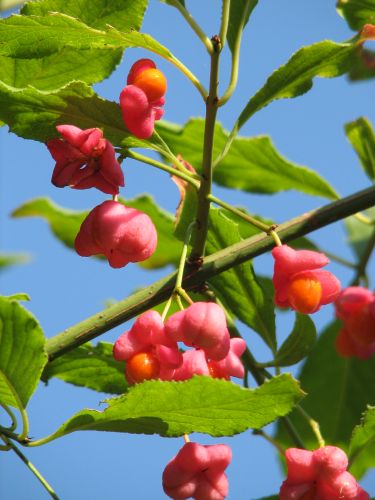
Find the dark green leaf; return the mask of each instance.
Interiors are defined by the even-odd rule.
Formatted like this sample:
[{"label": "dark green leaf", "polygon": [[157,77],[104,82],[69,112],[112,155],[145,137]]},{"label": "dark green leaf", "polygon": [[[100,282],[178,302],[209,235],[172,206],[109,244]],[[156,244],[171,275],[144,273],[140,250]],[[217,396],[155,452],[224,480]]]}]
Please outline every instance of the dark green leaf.
[{"label": "dark green leaf", "polygon": [[283,343],[277,353],[275,360],[275,365],[280,366],[290,366],[297,363],[307,356],[316,343],[316,330],[315,325],[308,315],[296,313],[296,320],[292,332]]},{"label": "dark green leaf", "polygon": [[275,378],[256,389],[246,389],[227,381],[205,377],[195,377],[185,382],[172,382],[150,381],[133,386],[124,396],[106,401],[109,406],[102,412],[91,410],[82,410],[65,423],[52,435],[52,440],[78,430],[95,430],[141,434],[156,434],[167,437],[181,436],[193,432],[205,433],[214,436],[234,435],[250,428],[258,429],[271,422],[277,417],[286,415],[304,395],[297,383],[288,373]]},{"label": "dark green leaf", "polygon": [[[307,393],[302,405],[309,415],[319,423],[322,434],[327,444],[337,445],[347,451],[351,434],[354,427],[359,421],[368,404],[375,404],[375,385],[369,382],[373,377],[375,370],[375,356],[366,361],[354,358],[343,358],[338,355],[334,346],[335,339],[341,326],[338,322],[333,322],[320,337],[316,346],[310,354],[302,368],[299,379],[302,387]],[[293,412],[290,417],[306,445],[310,448],[316,449],[318,445],[310,428],[297,412]],[[278,438],[287,446],[294,445],[280,422],[278,429]]]},{"label": "dark green leaf", "polygon": [[53,377],[55,377],[77,386],[86,387],[101,392],[113,394],[123,394],[127,389],[127,385],[124,374],[124,364],[114,360],[112,352],[113,344],[105,342],[99,342],[95,347],[90,343],[85,344],[67,353],[47,364],[42,376],[42,380],[46,382]]},{"label": "dark green leaf", "polygon": [[371,24],[375,24],[375,0],[338,0],[337,5],[337,9],[340,14],[346,19],[349,25],[353,30],[358,31],[367,23]]},{"label": "dark green leaf", "polygon": [[87,85],[82,82],[74,82],[61,89],[50,92],[43,92],[31,87],[24,89],[17,89],[0,82],[0,118],[9,125],[11,131],[24,138],[45,142],[50,139],[57,136],[56,125],[69,123],[83,129],[95,127],[103,129],[104,136],[115,145],[148,147],[152,145],[147,141],[142,141],[135,138],[127,132],[123,122],[119,105],[113,102],[102,99]]},{"label": "dark green leaf", "polygon": [[240,115],[237,123],[239,129],[255,113],[276,99],[289,98],[300,96],[310,90],[313,84],[313,78],[318,77],[334,77],[339,76],[347,72],[351,69],[353,60],[356,56],[358,45],[355,40],[347,43],[335,43],[331,41],[324,41],[299,49],[286,64],[275,71],[269,78],[264,85],[250,100]]},{"label": "dark green leaf", "polygon": [[[138,264],[149,269],[162,267],[169,264],[178,262],[181,251],[181,244],[173,235],[173,217],[167,212],[163,210],[155,204],[151,197],[144,195],[131,200],[122,201],[127,205],[143,212],[150,216],[156,227],[158,234],[158,247],[152,256],[144,262]],[[55,236],[69,248],[73,248],[75,238],[84,219],[87,215],[89,211],[73,211],[59,206],[47,198],[38,198],[25,203],[15,210],[12,214],[13,217],[28,217],[33,216],[40,217],[46,220]]]},{"label": "dark green leaf", "polygon": [[[265,136],[248,138],[240,137],[235,139],[229,152],[215,168],[213,176],[216,183],[224,186],[256,193],[273,193],[293,189],[309,194],[335,199],[338,195],[328,183],[314,171],[290,162],[280,155],[274,147],[269,137]],[[191,119],[182,127],[162,122],[157,127],[158,131],[173,151],[177,152],[199,172],[201,167],[204,127],[204,119]],[[228,133],[218,123],[215,128],[214,145],[214,158],[218,156],[223,149],[228,139]]]},{"label": "dark green leaf", "polygon": [[375,467],[375,408],[374,406],[368,407],[362,418],[361,423],[354,428],[349,449],[350,470],[358,479],[362,477],[369,467]]},{"label": "dark green leaf", "polygon": [[345,125],[345,129],[347,137],[357,154],[361,164],[368,177],[374,182],[375,180],[375,134],[371,124],[366,118],[362,117]]},{"label": "dark green leaf", "polygon": [[230,3],[230,11],[228,27],[227,35],[227,39],[229,47],[232,52],[234,51],[235,43],[239,31],[244,29],[253,10],[256,6],[259,0],[237,0]]},{"label": "dark green leaf", "polygon": [[[369,239],[373,236],[374,227],[359,220],[356,217],[352,216],[347,218],[346,218],[344,222],[347,234],[347,242],[351,247],[358,259],[362,258],[363,253],[367,246]],[[370,208],[366,213],[370,218],[375,220],[375,208]]]},{"label": "dark green leaf", "polygon": [[5,297],[0,297],[0,401],[4,404],[16,407],[26,407],[29,399],[35,390],[47,359],[47,355],[44,349],[45,340],[42,329],[33,315],[18,303],[19,298]]},{"label": "dark green leaf", "polygon": [[[219,297],[234,315],[261,335],[263,339],[272,350],[276,348],[274,304],[272,298],[265,295],[255,276],[251,263],[248,262],[237,266],[208,280]],[[237,225],[216,209],[211,209],[209,231],[207,241],[207,252],[211,254],[229,245],[239,242],[241,238]]]},{"label": "dark green leaf", "polygon": [[352,66],[349,73],[349,80],[354,81],[359,81],[374,78],[375,74],[375,52],[366,48],[362,46],[357,51],[356,57],[353,57]]}]

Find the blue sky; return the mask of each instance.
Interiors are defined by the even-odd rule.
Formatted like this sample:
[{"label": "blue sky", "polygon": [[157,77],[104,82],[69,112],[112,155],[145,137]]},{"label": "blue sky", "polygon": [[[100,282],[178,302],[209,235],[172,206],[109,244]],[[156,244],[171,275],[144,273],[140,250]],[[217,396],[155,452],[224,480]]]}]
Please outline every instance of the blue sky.
[{"label": "blue sky", "polygon": [[[32,299],[27,306],[38,318],[47,336],[52,336],[103,308],[107,299],[121,299],[138,287],[151,283],[166,273],[169,269],[147,272],[133,265],[117,271],[97,260],[81,258],[54,239],[43,221],[35,219],[11,219],[8,214],[22,203],[34,197],[49,196],[60,205],[71,208],[89,208],[103,202],[103,194],[95,190],[79,191],[55,188],[49,183],[54,163],[46,147],[42,144],[17,138],[4,127],[0,128],[0,183],[1,251],[26,251],[33,257],[29,264],[12,268],[1,274],[1,290],[4,295],[26,291]],[[274,102],[254,116],[240,133],[246,136],[269,134],[281,154],[295,162],[315,169],[344,196],[368,186],[369,182],[363,173],[343,131],[343,124],[365,115],[375,124],[373,82],[351,84],[343,77],[335,80],[318,79],[309,93],[297,99]],[[107,497],[133,500],[162,499],[161,474],[166,464],[182,445],[182,440],[82,431],[26,453],[51,483],[63,500],[99,500]],[[220,110],[218,119],[228,130],[247,101],[264,82],[271,72],[286,61],[299,47],[326,39],[341,41],[353,36],[344,20],[335,12],[335,1],[317,0],[261,0],[244,34],[238,88],[232,100]],[[230,485],[229,500],[251,500],[276,493],[283,478],[274,451],[267,443],[247,432],[236,437],[213,440],[206,436],[196,436],[202,444],[217,442],[229,443],[233,450],[233,461],[228,470]],[[75,412],[85,407],[101,409],[100,402],[107,396],[52,380],[47,387],[41,385],[29,404],[31,435],[39,438],[50,433]],[[165,45],[207,84],[209,61],[203,48],[175,10],[160,2],[151,0],[142,31],[149,33]],[[280,222],[323,204],[324,200],[293,192],[270,196],[252,195],[216,187],[215,194],[250,211]],[[124,164],[126,187],[121,194],[128,198],[149,191],[162,207],[173,212],[178,202],[178,191],[166,174],[127,160]],[[204,108],[200,96],[185,78],[166,62],[154,57],[168,79],[168,87],[165,120],[183,124],[191,116],[203,116]],[[0,497],[6,500],[40,500],[48,497],[34,477],[13,454],[0,455]],[[100,95],[116,101],[125,81],[128,70],[134,61],[147,55],[143,50],[127,50],[121,65],[111,77],[94,88]],[[187,5],[210,36],[218,32],[221,2],[191,0]],[[312,239],[324,248],[353,260],[351,252],[345,245],[345,236],[341,223],[312,234]],[[250,347],[261,360],[269,356],[255,334],[240,326]],[[264,274],[272,273],[272,262],[268,254],[256,260],[255,268]],[[319,328],[330,321],[334,312],[330,306],[313,316]],[[220,90],[224,90],[229,76],[230,66],[227,52],[223,57]],[[286,314],[279,320],[280,338],[285,337],[293,321],[293,315]],[[351,272],[333,263],[331,268],[345,284],[351,280]],[[102,340],[113,341],[127,328],[123,325],[102,336]],[[370,493],[375,494],[375,475],[370,473],[363,483]]]}]

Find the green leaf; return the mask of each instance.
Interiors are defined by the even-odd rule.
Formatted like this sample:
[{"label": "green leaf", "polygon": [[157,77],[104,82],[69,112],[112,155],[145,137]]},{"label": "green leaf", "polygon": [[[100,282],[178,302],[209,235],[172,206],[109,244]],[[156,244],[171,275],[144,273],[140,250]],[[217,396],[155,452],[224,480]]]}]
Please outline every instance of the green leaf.
[{"label": "green leaf", "polygon": [[19,298],[5,297],[0,297],[0,402],[17,408],[26,406],[37,385],[44,366],[48,360],[44,348],[45,340],[42,329],[33,315],[18,303]]},{"label": "green leaf", "polygon": [[84,410],[79,412],[61,426],[50,438],[55,439],[79,430],[95,430],[141,434],[158,434],[165,437],[173,437],[194,432],[206,433],[215,436],[233,435],[251,428],[258,429],[271,422],[277,417],[286,415],[303,396],[297,382],[288,373],[275,378],[256,389],[246,389],[227,381],[205,377],[195,377],[185,382],[172,382],[150,381],[135,385],[122,397],[107,400],[108,406],[104,411]]},{"label": "green leaf", "polygon": [[338,12],[346,19],[351,29],[358,31],[362,28],[364,24],[375,24],[375,0],[338,0],[337,7]]},{"label": "green leaf", "polygon": [[[41,90],[57,89],[74,80],[79,80],[90,84],[98,82],[109,76],[120,61],[123,53],[122,49],[105,48],[77,50],[66,46],[58,52],[40,59],[14,59],[0,56],[0,80],[13,87],[21,88],[31,85]],[[83,0],[79,2],[71,0],[66,1],[56,0],[42,0],[44,1],[26,3],[21,12],[24,15],[47,15],[51,12],[60,12],[76,18],[94,28],[106,28],[106,23],[120,30],[125,31],[132,29],[139,30],[142,22],[147,0],[140,0],[136,2],[132,0]]]},{"label": "green leaf", "polygon": [[56,53],[41,59],[16,59],[4,56],[0,56],[0,80],[6,84],[15,88],[24,88],[30,85],[40,90],[51,90],[60,88],[74,80],[79,80],[89,84],[99,82],[109,76],[116,67],[120,61],[122,56],[122,50],[107,49],[97,49],[77,50],[66,48]]},{"label": "green leaf", "polygon": [[369,405],[362,418],[361,423],[354,428],[350,443],[349,451],[350,471],[356,478],[360,479],[369,468],[375,466],[375,406],[370,407]]},{"label": "green leaf", "polygon": [[[374,229],[372,225],[367,224],[359,220],[356,217],[352,216],[345,219],[344,223],[347,234],[347,241],[350,246],[359,260],[362,257],[363,253],[368,245],[369,239],[372,237]],[[372,208],[366,211],[366,215],[375,221],[375,208]]]},{"label": "green leaf", "polygon": [[106,26],[102,29],[93,28],[74,18],[58,12],[43,16],[22,16],[14,15],[0,21],[0,54],[9,57],[29,59],[34,58],[43,58],[66,48],[85,50],[90,49],[123,49],[131,47],[136,47],[145,49],[155,53],[175,64],[176,60],[169,50],[154,39],[149,35],[133,31],[123,33],[111,26]]},{"label": "green leaf", "polygon": [[[255,193],[273,193],[293,189],[309,194],[325,197],[331,199],[335,199],[339,196],[328,183],[314,171],[290,162],[278,153],[268,136],[250,137],[252,138],[239,137],[233,140],[231,149],[221,162],[215,167],[213,175],[214,182],[220,185]],[[190,120],[182,127],[163,122],[157,125],[157,130],[173,151],[177,152],[199,172],[201,168],[204,127],[204,120],[199,118]],[[228,132],[223,129],[221,125],[217,124],[215,129],[213,157],[218,157],[228,140]]]},{"label": "green leaf", "polygon": [[[235,2],[231,2],[227,35],[228,45],[232,53],[234,51],[235,43],[239,29],[243,30],[245,27],[253,10],[256,6],[259,0],[236,0]],[[241,20],[244,18],[244,21]]]},{"label": "green leaf", "polygon": [[[373,378],[375,367],[375,356],[365,361],[354,358],[344,358],[338,355],[334,345],[335,339],[341,326],[338,322],[333,322],[319,338],[316,346],[310,354],[302,368],[299,378],[302,389],[308,393],[302,404],[309,415],[319,423],[322,434],[327,444],[337,445],[347,451],[351,434],[354,427],[359,421],[368,404],[375,404],[375,385],[368,382]],[[318,444],[310,428],[297,412],[293,412],[290,417],[297,430],[308,447],[313,449],[317,448]],[[278,430],[278,438],[287,446],[295,445],[280,424]]]},{"label": "green leaf", "polygon": [[22,293],[20,293],[13,294],[9,296],[5,296],[3,297],[9,300],[24,301],[30,301],[31,299],[29,295],[21,292]]},{"label": "green leaf", "polygon": [[[271,349],[276,349],[274,304],[272,298],[265,295],[263,290],[257,280],[250,262],[246,262],[207,280],[215,290],[216,294],[222,299],[224,303],[235,316],[256,331],[263,339]],[[209,230],[207,240],[207,250],[210,254],[242,240],[237,225],[216,209],[211,209],[210,213]]]},{"label": "green leaf", "polygon": [[275,358],[275,366],[290,366],[297,363],[307,356],[316,343],[316,330],[315,325],[308,315],[296,313],[296,320],[292,331],[279,349]]},{"label": "green leaf", "polygon": [[348,75],[350,81],[359,81],[374,78],[375,74],[375,51],[370,50],[362,46],[353,59],[352,66]]},{"label": "green leaf", "polygon": [[[159,0],[163,3],[165,3],[169,5],[174,6],[174,2],[173,2],[169,0]],[[185,4],[184,0],[176,0],[183,6],[185,6]]]},{"label": "green leaf", "polygon": [[[172,263],[177,264],[179,260],[179,256],[181,252],[181,244],[177,239],[173,237],[173,218],[169,213],[158,207],[151,197],[144,195],[131,200],[119,200],[128,206],[134,208],[143,212],[150,216],[157,229],[158,235],[158,245],[156,250],[152,256],[144,262],[140,262],[139,265],[145,268],[150,269],[159,268]],[[85,217],[88,215],[89,211],[77,211],[66,209],[57,205],[48,198],[37,198],[25,203],[13,211],[12,217],[31,217],[29,216],[41,217],[47,221],[53,234],[64,244],[69,248],[73,248],[75,238]]]},{"label": "green leaf", "polygon": [[36,2],[27,2],[21,10],[21,14],[28,16],[47,16],[53,12],[58,12],[72,17],[78,19],[92,28],[103,30],[107,30],[109,25],[121,31],[136,30],[140,29],[147,4],[147,0],[115,0],[81,0],[78,2],[75,0],[43,0]]},{"label": "green leaf", "polygon": [[99,342],[95,347],[90,343],[85,344],[67,353],[47,364],[42,376],[42,380],[46,382],[54,376],[69,383],[77,386],[86,387],[101,392],[113,394],[123,394],[127,389],[127,385],[124,374],[124,364],[114,360],[112,352],[113,344],[105,342]]},{"label": "green leaf", "polygon": [[368,177],[374,182],[375,180],[375,134],[371,124],[366,118],[362,117],[345,125],[345,130],[347,137],[357,154],[364,170]]},{"label": "green leaf", "polygon": [[102,99],[87,85],[82,82],[74,82],[59,90],[48,92],[43,92],[31,87],[23,89],[17,89],[0,82],[0,118],[9,125],[11,131],[23,138],[45,142],[50,139],[57,136],[56,125],[69,123],[83,129],[97,127],[102,129],[105,137],[115,145],[146,147],[152,147],[149,142],[136,139],[126,130],[123,122],[119,105],[113,102]]},{"label": "green leaf", "polygon": [[237,123],[239,129],[255,113],[275,100],[285,98],[291,98],[299,96],[305,93],[311,89],[313,84],[313,78],[318,77],[322,77],[326,78],[339,76],[349,71],[351,68],[353,60],[356,56],[358,45],[353,41],[346,43],[335,43],[331,41],[324,41],[299,49],[286,64],[275,71],[268,79],[262,88],[251,98],[239,117]]},{"label": "green leaf", "polygon": [[20,253],[0,253],[0,272],[4,270],[6,268],[13,265],[19,264],[23,264],[29,261],[29,257],[30,258],[28,254]]}]

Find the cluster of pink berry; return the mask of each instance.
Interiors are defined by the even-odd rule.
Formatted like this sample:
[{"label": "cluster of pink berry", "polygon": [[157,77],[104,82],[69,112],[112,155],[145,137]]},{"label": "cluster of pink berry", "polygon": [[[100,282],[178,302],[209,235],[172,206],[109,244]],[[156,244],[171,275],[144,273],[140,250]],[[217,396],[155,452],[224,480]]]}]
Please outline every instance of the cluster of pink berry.
[{"label": "cluster of pink berry", "polygon": [[[107,258],[110,265],[115,268],[123,267],[130,262],[137,262],[149,258],[156,249],[157,241],[156,230],[150,218],[145,214],[133,208],[127,207],[117,201],[120,186],[124,187],[124,177],[120,165],[115,156],[115,150],[111,143],[103,137],[102,131],[98,127],[84,130],[72,125],[60,125],[56,127],[62,138],[48,140],[47,146],[56,163],[52,176],[52,183],[58,187],[70,186],[75,189],[86,189],[94,187],[105,193],[113,196],[114,200],[108,200],[93,209],[84,221],[75,240],[75,249],[80,256],[89,256],[102,254]],[[161,118],[163,114],[162,106],[166,89],[166,79],[151,60],[141,59],[132,66],[128,78],[127,85],[121,93],[120,102],[125,124],[132,134],[140,138],[146,138],[152,135],[155,121]]]},{"label": "cluster of pink berry", "polygon": [[[120,336],[113,348],[114,359],[126,362],[125,375],[129,384],[155,379],[170,381],[184,381],[195,375],[204,375],[228,380],[232,377],[244,377],[244,368],[240,358],[247,346],[242,338],[230,338],[224,311],[216,303],[196,302],[186,309],[171,315],[165,323],[158,312],[150,310],[138,317],[131,329]],[[157,231],[148,215],[117,202],[119,186],[124,187],[124,176],[112,145],[98,128],[82,130],[74,125],[60,125],[56,127],[61,137],[49,141],[47,145],[56,163],[52,177],[52,183],[58,187],[70,186],[75,189],[95,188],[114,197],[93,209],[85,219],[75,240],[77,254],[84,256],[103,254],[113,268],[117,268],[149,258],[157,246]],[[340,293],[340,283],[331,272],[320,269],[330,261],[324,254],[306,250],[297,251],[286,245],[274,247],[272,254],[275,260],[273,281],[275,289],[275,303],[280,307],[290,307],[303,314],[310,314],[319,310],[321,306],[335,301],[337,316],[345,323],[335,343],[340,354],[365,359],[375,353],[375,295],[359,287],[351,287]],[[348,461],[344,451],[332,446],[325,446],[313,452],[291,448],[286,453],[288,475],[280,490],[280,500],[329,500],[333,499],[354,500],[365,500],[369,498],[347,470]],[[228,480],[224,472],[231,460],[231,449],[225,445],[205,446],[188,441],[166,467],[163,474],[163,489],[172,499],[221,500],[228,495]],[[120,104],[125,125],[132,134],[141,139],[152,136],[155,120],[162,118],[166,83],[165,77],[150,59],[141,59],[132,66],[125,87],[120,94]],[[179,348],[179,341],[191,348],[182,353]]]},{"label": "cluster of pink berry", "polygon": [[[224,312],[216,303],[207,302],[196,302],[185,309],[171,315],[164,324],[159,312],[150,310],[138,317],[131,329],[120,336],[115,343],[113,352],[115,360],[126,361],[125,373],[127,381],[131,384],[153,379],[182,381],[190,378],[194,375],[206,375],[229,380],[231,376],[238,377],[243,377],[244,371],[240,358],[246,347],[245,340],[238,338],[230,339]],[[178,341],[193,349],[181,353],[178,346]]]},{"label": "cluster of pink berry", "polygon": [[292,448],[288,449],[285,454],[288,471],[286,480],[282,484],[279,494],[280,500],[368,500],[370,497],[360,486],[352,475],[347,471],[348,463],[348,459],[343,450],[334,446],[324,446],[314,451]]},{"label": "cluster of pink berry", "polygon": [[367,359],[373,355],[375,351],[375,297],[374,293],[365,288],[353,286],[342,291],[335,303],[337,317],[343,321],[343,325],[336,339],[336,347],[338,352],[344,357],[354,356],[363,359]]},{"label": "cluster of pink berry", "polygon": [[335,301],[340,292],[340,283],[332,273],[320,269],[329,263],[329,259],[322,253],[306,250],[295,250],[286,245],[274,247],[272,254],[275,260],[273,280],[275,291],[275,302],[278,307],[290,307],[299,312],[305,314],[310,314],[319,310],[321,306]]},{"label": "cluster of pink berry", "polygon": [[[205,375],[229,380],[231,376],[243,378],[244,370],[240,358],[246,347],[245,340],[238,338],[230,339],[224,312],[221,307],[214,303],[196,302],[184,310],[173,314],[164,323],[158,312],[152,310],[140,315],[130,330],[121,335],[115,343],[113,353],[116,360],[126,361],[125,375],[129,384],[152,379],[183,381],[195,375]],[[188,441],[167,466],[163,474],[163,487],[167,495],[175,499],[186,499],[192,497],[197,500],[224,499],[228,492],[228,481],[224,471],[231,459],[231,449],[225,445],[204,446]],[[181,353],[178,347],[178,342],[182,342],[191,349]]]}]

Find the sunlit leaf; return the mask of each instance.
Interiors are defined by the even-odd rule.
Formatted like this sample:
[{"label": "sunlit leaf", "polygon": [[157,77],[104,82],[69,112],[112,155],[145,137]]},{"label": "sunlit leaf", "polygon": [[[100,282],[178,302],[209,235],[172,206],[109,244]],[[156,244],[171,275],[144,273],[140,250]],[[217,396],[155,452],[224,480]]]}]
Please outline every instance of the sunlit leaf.
[{"label": "sunlit leaf", "polygon": [[184,382],[172,382],[150,381],[135,385],[123,397],[107,400],[108,407],[102,412],[94,410],[82,410],[66,422],[52,435],[52,440],[73,432],[83,430],[95,430],[141,434],[157,434],[168,437],[179,436],[193,432],[207,433],[213,436],[233,435],[244,431],[249,428],[259,429],[280,416],[286,415],[303,396],[297,382],[287,373],[273,379],[256,389],[246,389],[227,381],[205,377],[196,377]]},{"label": "sunlit leaf", "polygon": [[[0,80],[13,87],[22,88],[30,85],[42,90],[57,89],[74,80],[79,80],[91,84],[102,80],[110,75],[120,61],[123,51],[122,49],[105,48],[95,48],[80,50],[69,47],[65,47],[51,55],[36,59],[15,59],[8,57],[0,56]],[[36,2],[27,2],[21,11],[24,16],[37,15],[44,16],[52,12],[60,12],[76,18],[94,28],[106,28],[107,23],[122,31],[139,30],[142,22],[147,0],[140,0],[136,2],[132,0],[82,0],[78,2],[74,0],[43,0]]]},{"label": "sunlit leaf", "polygon": [[268,79],[264,85],[249,101],[240,115],[237,122],[239,129],[255,113],[275,100],[285,98],[291,98],[299,96],[305,93],[311,89],[314,77],[322,77],[326,78],[339,76],[347,72],[351,69],[353,60],[357,57],[357,51],[358,45],[357,41],[352,41],[345,43],[337,43],[330,41],[323,41],[302,48],[295,53],[286,64],[277,69]]},{"label": "sunlit leaf", "polygon": [[134,138],[126,129],[123,122],[119,105],[113,102],[102,99],[93,91],[91,87],[82,82],[74,82],[59,90],[48,92],[40,91],[31,87],[23,89],[17,89],[0,82],[0,118],[9,125],[10,130],[23,138],[46,142],[50,139],[57,136],[56,125],[61,124],[71,124],[84,129],[95,127],[102,128],[105,137],[115,145],[150,147],[150,143]]},{"label": "sunlit leaf", "polygon": [[[239,137],[234,140],[231,148],[226,156],[216,167],[213,174],[214,182],[223,186],[255,193],[273,193],[293,189],[309,194],[335,199],[338,195],[326,181],[314,171],[300,166],[289,161],[278,153],[268,136],[249,137]],[[165,122],[158,123],[157,130],[175,153],[179,153],[187,161],[200,173],[203,149],[204,119],[190,119],[183,127]],[[217,157],[224,147],[228,138],[228,133],[218,123],[215,128],[213,157]]]}]

